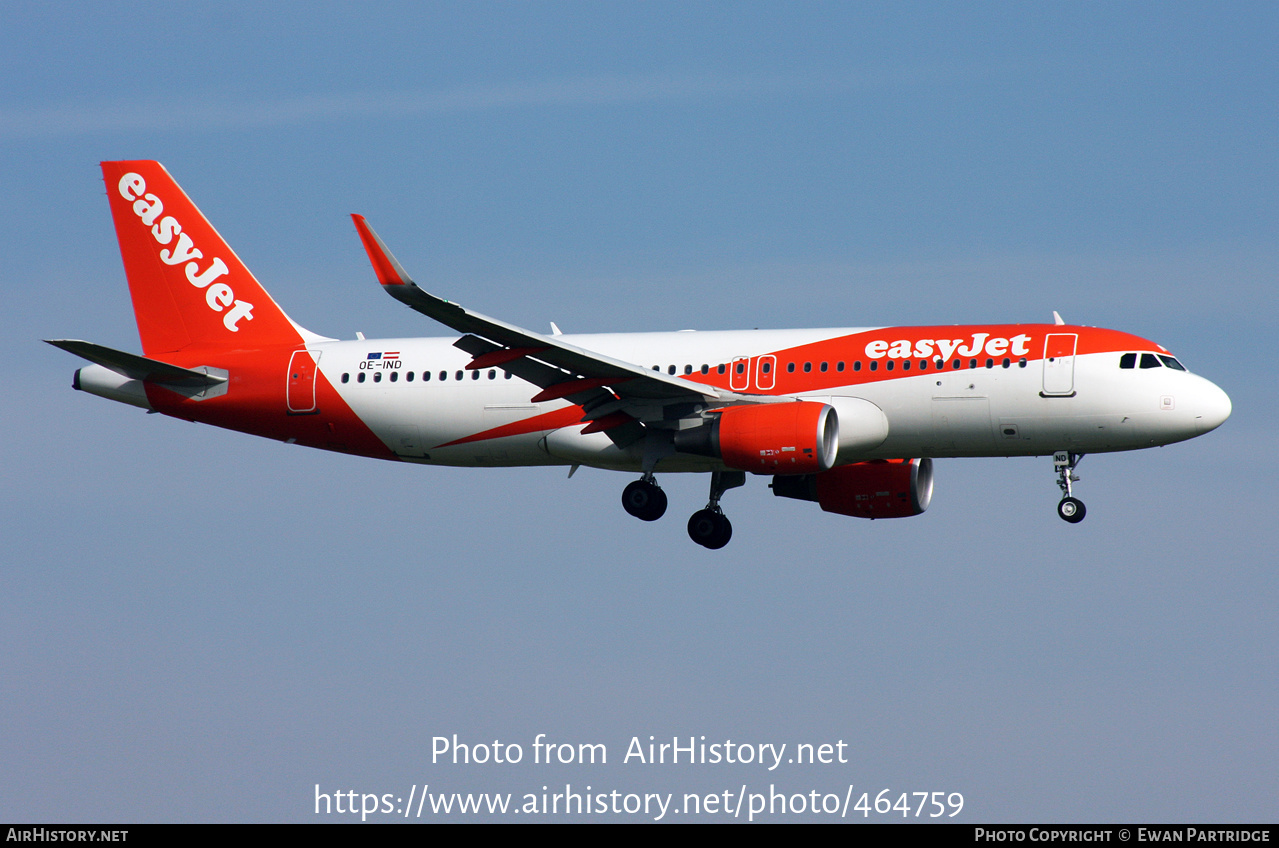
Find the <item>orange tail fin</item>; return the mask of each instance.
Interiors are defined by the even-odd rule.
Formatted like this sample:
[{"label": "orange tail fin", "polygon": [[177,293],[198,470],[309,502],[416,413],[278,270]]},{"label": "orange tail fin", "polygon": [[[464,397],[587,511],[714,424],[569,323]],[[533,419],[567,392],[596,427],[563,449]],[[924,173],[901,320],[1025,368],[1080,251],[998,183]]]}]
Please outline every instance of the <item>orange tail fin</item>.
[{"label": "orange tail fin", "polygon": [[195,347],[257,347],[298,344],[318,337],[297,326],[277,305],[161,164],[153,161],[102,162],[103,173],[145,356]]}]

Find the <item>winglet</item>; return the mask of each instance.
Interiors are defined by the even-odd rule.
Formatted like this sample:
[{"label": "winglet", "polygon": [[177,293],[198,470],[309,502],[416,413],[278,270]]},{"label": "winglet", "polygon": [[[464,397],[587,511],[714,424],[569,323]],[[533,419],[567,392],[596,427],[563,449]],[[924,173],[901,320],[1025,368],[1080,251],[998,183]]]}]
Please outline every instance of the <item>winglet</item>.
[{"label": "winglet", "polygon": [[367,223],[363,215],[352,214],[352,218],[380,284],[384,286],[397,285],[412,285],[413,281],[380,238]]}]

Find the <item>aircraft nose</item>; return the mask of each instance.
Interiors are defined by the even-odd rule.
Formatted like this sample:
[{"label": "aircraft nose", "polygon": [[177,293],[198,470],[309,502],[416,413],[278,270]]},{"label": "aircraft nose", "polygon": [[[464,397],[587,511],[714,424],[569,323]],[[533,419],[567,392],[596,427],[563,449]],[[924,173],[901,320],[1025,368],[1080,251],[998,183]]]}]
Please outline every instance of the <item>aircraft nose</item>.
[{"label": "aircraft nose", "polygon": [[1214,384],[1206,380],[1196,404],[1195,428],[1199,434],[1207,433],[1221,425],[1230,415],[1232,411],[1232,405],[1229,397],[1224,391]]}]

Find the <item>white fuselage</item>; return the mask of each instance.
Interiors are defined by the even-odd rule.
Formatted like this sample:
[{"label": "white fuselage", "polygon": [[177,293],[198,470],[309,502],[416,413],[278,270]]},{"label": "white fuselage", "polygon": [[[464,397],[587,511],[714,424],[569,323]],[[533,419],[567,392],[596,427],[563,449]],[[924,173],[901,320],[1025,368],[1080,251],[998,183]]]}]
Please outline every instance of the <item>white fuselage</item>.
[{"label": "white fuselage", "polygon": [[[813,373],[826,375],[823,387],[790,395],[806,399],[859,398],[875,404],[888,420],[887,435],[880,444],[839,461],[910,456],[938,457],[1044,455],[1060,449],[1083,453],[1137,449],[1189,439],[1218,425],[1229,411],[1229,402],[1216,386],[1195,374],[1166,367],[1120,369],[1118,352],[1077,355],[1057,394],[1044,394],[1047,359],[1024,360],[979,356],[976,369],[966,357],[959,367],[895,373],[891,379],[845,380],[842,375],[866,377],[871,359],[855,349],[836,373],[836,361],[809,361]],[[527,465],[579,463],[614,468],[639,468],[639,451],[618,451],[602,432],[584,436],[556,421],[538,427],[536,418],[572,406],[564,400],[531,403],[537,388],[499,369],[465,370],[472,357],[445,338],[321,342],[307,347],[319,356],[318,367],[362,421],[403,460],[461,466]],[[646,333],[563,336],[571,344],[612,357],[702,381],[722,363],[744,362],[745,369],[734,389],[765,393],[775,390],[779,380],[760,373],[760,357],[775,357],[777,375],[784,375],[790,362],[777,352],[870,332],[866,327],[849,329]],[[722,467],[708,458],[680,456],[666,459],[660,469],[702,471]],[[529,422],[529,431],[453,443],[502,428],[521,430],[520,422]],[[370,358],[370,354],[396,353],[395,358]]]}]

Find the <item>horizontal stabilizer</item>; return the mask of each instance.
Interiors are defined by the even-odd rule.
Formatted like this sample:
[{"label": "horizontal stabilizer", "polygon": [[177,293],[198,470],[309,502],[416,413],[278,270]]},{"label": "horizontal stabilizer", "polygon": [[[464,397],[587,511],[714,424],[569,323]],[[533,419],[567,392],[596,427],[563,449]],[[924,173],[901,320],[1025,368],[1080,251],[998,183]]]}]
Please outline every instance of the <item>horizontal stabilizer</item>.
[{"label": "horizontal stabilizer", "polygon": [[226,377],[185,368],[80,340],[44,340],[49,344],[86,359],[124,377],[162,385],[185,388],[209,388],[226,382]]}]

